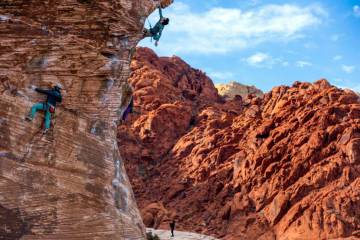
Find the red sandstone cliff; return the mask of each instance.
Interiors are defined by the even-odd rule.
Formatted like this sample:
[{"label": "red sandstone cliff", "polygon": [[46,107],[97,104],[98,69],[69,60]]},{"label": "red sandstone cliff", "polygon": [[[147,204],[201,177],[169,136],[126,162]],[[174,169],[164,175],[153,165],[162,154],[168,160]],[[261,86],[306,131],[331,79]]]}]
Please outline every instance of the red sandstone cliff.
[{"label": "red sandstone cliff", "polygon": [[[116,123],[130,98],[126,80],[130,74],[129,65],[134,48],[141,38],[145,19],[157,6],[157,1],[148,0],[0,0],[0,239],[57,239],[61,240],[70,239],[138,240],[145,239],[145,229],[117,146],[116,133]],[[52,128],[46,135],[42,134],[43,113],[39,113],[32,123],[25,121],[25,117],[34,103],[45,100],[45,96],[35,92],[33,86],[48,88],[58,82],[65,86],[63,91],[64,101],[58,108],[52,120]],[[163,0],[163,8],[172,1]]]},{"label": "red sandstone cliff", "polygon": [[360,107],[359,97],[351,91],[341,90],[332,86],[324,79],[313,84],[296,82],[292,87],[281,86],[275,88],[262,98],[238,99],[226,102],[221,102],[211,81],[201,72],[191,68],[177,57],[159,59],[151,50],[139,48],[131,65],[133,71],[129,81],[134,86],[136,111],[126,123],[118,128],[118,142],[146,225],[167,227],[166,220],[176,216],[179,228],[215,235],[227,239],[325,239],[349,237],[358,234],[360,227]]}]

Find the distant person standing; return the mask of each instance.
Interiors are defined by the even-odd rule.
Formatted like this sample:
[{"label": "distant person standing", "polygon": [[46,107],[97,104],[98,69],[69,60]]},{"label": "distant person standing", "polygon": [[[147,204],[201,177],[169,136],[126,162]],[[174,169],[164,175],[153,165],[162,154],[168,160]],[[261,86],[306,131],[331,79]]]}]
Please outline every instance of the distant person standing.
[{"label": "distant person standing", "polygon": [[171,237],[174,237],[175,224],[175,220],[172,220],[169,225],[170,225],[171,233]]}]

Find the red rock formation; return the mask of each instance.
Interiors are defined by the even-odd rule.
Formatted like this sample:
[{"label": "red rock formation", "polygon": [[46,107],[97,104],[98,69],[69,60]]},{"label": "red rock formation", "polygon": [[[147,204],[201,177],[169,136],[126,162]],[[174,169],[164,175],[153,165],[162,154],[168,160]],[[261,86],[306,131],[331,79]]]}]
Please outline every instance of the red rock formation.
[{"label": "red rock formation", "polygon": [[231,82],[227,84],[217,84],[216,87],[220,95],[224,97],[224,98],[228,100],[232,99],[237,96],[241,96],[242,98],[246,98],[247,96],[251,94],[258,97],[261,97],[265,94],[260,90],[258,89],[254,86],[249,86],[236,82]]},{"label": "red rock formation", "polygon": [[168,58],[158,58],[147,49],[139,49],[132,65],[133,73],[130,79],[135,91],[135,105],[140,114],[134,114],[126,124],[119,127],[119,142],[140,208],[145,209],[150,204],[161,201],[167,210],[176,211],[179,229],[206,233],[227,239],[322,239],[356,237],[360,228],[360,106],[359,97],[351,91],[336,89],[324,79],[313,84],[296,82],[292,87],[276,87],[262,98],[251,97],[242,101],[219,102],[211,81],[198,71],[192,69],[176,57]]},{"label": "red rock formation", "polygon": [[144,224],[148,227],[156,229],[159,228],[160,224],[163,224],[162,228],[163,227],[169,223],[175,218],[176,214],[176,213],[167,210],[162,203],[152,203],[154,204],[150,204],[144,208],[141,212],[143,217]]},{"label": "red rock formation", "polygon": [[143,48],[139,48],[135,56],[131,66],[133,71],[129,81],[134,88],[135,109],[141,111],[141,115],[135,114],[131,116],[131,126],[121,126],[119,129],[119,144],[121,148],[124,145],[122,152],[127,160],[136,155],[133,153],[140,153],[135,159],[146,159],[146,162],[153,162],[165,155],[173,146],[178,138],[188,131],[198,110],[204,105],[218,101],[219,97],[213,83],[201,71],[193,69],[180,59],[176,57],[170,58],[159,58],[149,49]]},{"label": "red rock formation", "polygon": [[[0,239],[145,239],[145,230],[117,147],[116,132],[116,122],[129,101],[130,97],[126,81],[129,75],[130,60],[135,46],[142,37],[142,31],[145,19],[157,6],[157,2],[152,0],[30,0],[1,0],[0,6]],[[48,88],[58,81],[65,86],[64,101],[58,108],[52,122],[53,126],[46,136],[40,132],[44,114],[40,113],[31,124],[24,119],[33,103],[45,100],[44,96],[35,92],[33,86]],[[172,2],[165,0],[163,7]]]}]

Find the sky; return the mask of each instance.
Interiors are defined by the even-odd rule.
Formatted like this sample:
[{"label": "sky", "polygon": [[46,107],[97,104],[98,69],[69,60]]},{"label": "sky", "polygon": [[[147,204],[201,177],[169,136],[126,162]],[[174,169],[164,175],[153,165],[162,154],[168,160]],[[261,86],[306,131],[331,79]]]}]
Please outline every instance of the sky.
[{"label": "sky", "polygon": [[[300,0],[295,1],[281,0],[213,0],[202,1],[194,0],[175,0],[174,4],[162,11],[165,16],[170,18],[170,24],[165,28],[157,48],[148,38],[141,41],[140,46],[152,47],[159,56],[179,56],[193,67],[202,70],[217,84],[235,81],[249,85],[253,85],[264,91],[268,91],[275,86],[284,85],[290,85],[296,81],[314,82],[319,79],[326,78],[334,85],[344,88],[350,88],[360,93],[360,0]],[[158,19],[158,12],[156,11],[147,19],[154,25]]]}]

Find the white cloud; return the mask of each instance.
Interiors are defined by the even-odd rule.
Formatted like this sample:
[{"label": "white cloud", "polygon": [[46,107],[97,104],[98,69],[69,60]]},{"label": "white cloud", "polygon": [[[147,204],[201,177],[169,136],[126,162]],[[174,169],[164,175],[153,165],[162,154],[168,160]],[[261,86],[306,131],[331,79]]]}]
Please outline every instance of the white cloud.
[{"label": "white cloud", "polygon": [[339,61],[343,59],[344,58],[340,55],[337,55],[333,57],[334,62],[335,61]]},{"label": "white cloud", "polygon": [[[254,10],[243,11],[237,8],[228,8],[214,7],[204,12],[199,13],[194,11],[187,5],[180,1],[177,1],[163,14],[170,18],[170,25],[166,27],[164,33],[168,38],[167,42],[162,40],[159,51],[175,54],[182,53],[190,53],[211,54],[218,53],[222,54],[234,51],[239,50],[265,42],[284,41],[289,41],[303,36],[305,30],[318,25],[322,23],[327,16],[327,12],[318,4],[314,4],[303,7],[293,4],[270,4],[259,7]],[[154,16],[154,22],[159,16]]]},{"label": "white cloud", "polygon": [[263,68],[271,68],[275,65],[279,64],[283,66],[287,66],[290,64],[286,61],[284,61],[280,58],[274,58],[268,54],[266,53],[258,52],[246,58],[242,59],[245,62],[250,65],[254,67]]},{"label": "white cloud", "polygon": [[342,65],[341,67],[343,71],[349,74],[350,74],[355,70],[355,66],[347,65]]},{"label": "white cloud", "polygon": [[296,67],[302,68],[312,66],[313,64],[309,62],[305,61],[298,61],[295,63]]},{"label": "white cloud", "polygon": [[360,6],[359,5],[355,5],[353,8],[353,12],[356,17],[360,17]]},{"label": "white cloud", "polygon": [[263,53],[257,53],[251,56],[244,60],[249,64],[255,66],[263,63],[268,60],[269,60],[273,59],[267,54]]}]

